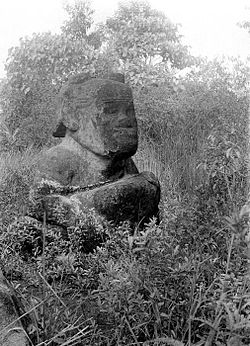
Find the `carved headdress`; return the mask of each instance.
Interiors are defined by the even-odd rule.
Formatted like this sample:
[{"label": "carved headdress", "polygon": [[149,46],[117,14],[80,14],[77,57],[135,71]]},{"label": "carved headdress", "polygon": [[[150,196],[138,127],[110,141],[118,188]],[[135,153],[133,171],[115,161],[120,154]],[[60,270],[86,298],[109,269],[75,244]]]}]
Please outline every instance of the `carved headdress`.
[{"label": "carved headdress", "polygon": [[115,100],[117,101],[128,100],[132,102],[132,93],[130,88],[125,84],[124,75],[120,73],[114,73],[102,78],[91,78],[89,75],[81,74],[71,77],[68,81],[61,89],[58,99],[58,124],[56,130],[53,134],[54,137],[65,137],[66,129],[69,128],[73,131],[76,131],[78,127],[78,123],[75,116],[79,113],[79,109],[83,109],[88,107],[94,103],[98,107],[99,103],[103,102],[111,102]]}]

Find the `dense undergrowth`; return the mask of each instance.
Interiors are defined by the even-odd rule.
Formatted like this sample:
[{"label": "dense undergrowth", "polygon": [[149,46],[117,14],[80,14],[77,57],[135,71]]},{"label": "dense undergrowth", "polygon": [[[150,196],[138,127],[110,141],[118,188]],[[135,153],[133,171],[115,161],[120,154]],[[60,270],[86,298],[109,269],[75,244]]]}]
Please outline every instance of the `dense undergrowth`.
[{"label": "dense undergrowth", "polygon": [[[223,150],[217,145],[217,151],[211,149],[207,158],[207,175],[202,184],[198,184],[192,192],[182,189],[161,161],[150,155],[150,149],[156,153],[157,148],[152,148],[152,142],[148,141],[144,151],[148,148],[147,161],[143,159],[143,166],[157,173],[162,184],[161,221],[158,226],[154,220],[142,231],[132,229],[125,223],[116,228],[106,222],[92,211],[82,217],[77,227],[69,233],[69,238],[62,238],[57,229],[44,225],[40,228],[33,225],[23,227],[21,217],[8,229],[8,225],[18,215],[24,215],[26,211],[22,207],[25,203],[37,153],[31,150],[23,153],[2,154],[1,187],[1,264],[7,277],[15,288],[24,306],[24,311],[30,311],[29,318],[24,321],[32,343],[36,345],[221,345],[248,345],[250,332],[249,306],[250,302],[248,259],[250,253],[247,227],[249,208],[246,203],[247,181],[247,170],[246,161]],[[141,151],[138,155],[137,162],[140,167],[140,157]]]},{"label": "dense undergrowth", "polygon": [[[161,224],[157,225],[152,221],[145,230],[132,235],[128,225],[124,224],[115,229],[90,212],[81,223],[78,230],[73,231],[68,240],[63,240],[54,232],[48,229],[39,235],[31,233],[31,229],[25,229],[21,232],[15,228],[1,239],[3,246],[1,259],[7,275],[21,296],[27,310],[31,312],[28,330],[35,345],[74,345],[132,345],[152,344],[157,345],[230,345],[237,341],[237,345],[249,345],[249,285],[247,271],[248,247],[245,216],[247,210],[221,221],[214,219],[209,222],[202,222],[200,213],[186,206],[183,211],[176,200],[172,205],[168,204]],[[85,234],[90,229],[108,238],[104,244],[88,253],[83,254],[81,245],[86,241]],[[31,250],[27,257],[27,249]],[[42,239],[47,241],[44,246]]]}]

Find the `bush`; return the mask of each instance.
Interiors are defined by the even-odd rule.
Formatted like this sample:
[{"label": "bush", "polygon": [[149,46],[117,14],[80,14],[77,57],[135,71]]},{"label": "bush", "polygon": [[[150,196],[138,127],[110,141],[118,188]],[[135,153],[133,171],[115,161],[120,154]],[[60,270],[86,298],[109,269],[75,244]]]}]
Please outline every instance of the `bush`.
[{"label": "bush", "polygon": [[[1,238],[1,260],[7,275],[18,289],[19,293],[25,300],[25,306],[36,313],[30,328],[30,335],[35,342],[54,340],[55,345],[77,338],[78,332],[82,330],[82,337],[77,344],[96,345],[123,345],[142,344],[150,341],[160,345],[161,341],[171,345],[175,342],[179,345],[200,343],[202,345],[209,341],[228,345],[235,338],[242,341],[241,345],[247,345],[250,325],[248,317],[249,285],[247,278],[248,241],[246,237],[248,208],[243,209],[241,213],[223,221],[215,209],[197,208],[200,199],[180,203],[172,198],[162,209],[162,220],[159,226],[153,221],[143,230],[132,235],[130,227],[125,223],[115,228],[91,212],[82,217],[77,231],[73,229],[68,239],[63,238],[58,230],[52,227],[42,228],[39,237],[28,228],[12,227]],[[106,241],[87,253],[85,245],[86,234],[105,236]],[[33,250],[29,256],[24,256],[27,252],[27,246]]]}]

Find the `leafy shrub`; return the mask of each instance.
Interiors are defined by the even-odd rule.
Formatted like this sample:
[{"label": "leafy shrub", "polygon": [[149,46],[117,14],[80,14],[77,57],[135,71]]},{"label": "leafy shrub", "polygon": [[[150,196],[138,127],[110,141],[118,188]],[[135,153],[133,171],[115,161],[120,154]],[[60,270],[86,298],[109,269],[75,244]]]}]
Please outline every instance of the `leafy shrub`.
[{"label": "leafy shrub", "polygon": [[[37,242],[37,236],[28,229],[11,228],[1,239],[2,253],[1,260],[5,267],[6,273],[21,293],[30,309],[34,309],[36,316],[30,329],[32,337],[35,341],[34,329],[41,340],[53,340],[55,345],[62,344],[67,340],[74,340],[79,330],[84,331],[78,345],[84,340],[86,345],[127,345],[135,343],[141,344],[150,341],[160,344],[160,340],[173,344],[179,340],[180,346],[187,342],[194,344],[198,342],[202,345],[211,340],[218,343],[225,344],[237,337],[245,345],[249,343],[248,336],[250,323],[248,318],[249,284],[245,275],[247,270],[248,244],[246,237],[248,208],[243,209],[241,213],[223,222],[214,210],[204,219],[195,206],[196,201],[181,208],[180,202],[172,199],[172,205],[168,203],[162,213],[162,222],[157,226],[153,220],[144,230],[132,234],[129,225],[125,223],[115,228],[91,212],[83,217],[75,233],[72,229],[68,239],[63,238],[59,231],[47,226],[44,234],[39,238],[42,243]],[[106,241],[87,254],[85,244],[87,231],[91,235],[105,235]],[[23,244],[34,246],[31,256],[20,256]],[[47,321],[45,325],[41,326],[41,321]]]},{"label": "leafy shrub", "polygon": [[[46,225],[29,217],[20,217],[8,227],[6,231],[1,233],[1,261],[6,275],[15,285],[19,286],[19,292],[27,309],[35,312],[32,323],[29,327],[31,338],[37,343],[42,340],[53,338],[58,334],[58,344],[62,343],[69,338],[74,337],[80,329],[87,332],[93,327],[93,322],[86,318],[82,308],[82,302],[86,299],[91,280],[88,276],[88,252],[93,252],[97,245],[102,243],[105,235],[105,230],[110,225],[92,211],[90,211],[79,219],[74,229],[68,229],[68,233],[59,227]],[[66,324],[71,325],[68,329]],[[84,338],[84,331],[81,338]]]}]

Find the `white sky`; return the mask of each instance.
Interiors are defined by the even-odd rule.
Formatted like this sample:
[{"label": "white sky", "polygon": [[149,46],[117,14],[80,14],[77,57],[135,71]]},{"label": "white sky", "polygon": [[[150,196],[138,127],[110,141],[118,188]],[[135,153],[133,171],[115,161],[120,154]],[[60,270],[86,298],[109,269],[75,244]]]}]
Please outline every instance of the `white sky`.
[{"label": "white sky", "polygon": [[[181,32],[184,36],[184,42],[191,46],[191,52],[196,55],[206,55],[211,58],[220,55],[230,55],[243,57],[243,59],[250,55],[250,35],[244,30],[235,25],[242,20],[250,20],[250,0],[149,0],[153,8],[161,10],[175,23],[182,24]],[[49,31],[58,33],[65,17],[65,13],[62,7],[62,0],[0,0],[0,77],[4,75],[4,62],[7,56],[8,48],[17,45],[19,38],[33,33]],[[119,0],[91,0],[92,7],[95,11],[95,22],[105,21],[106,17],[112,15],[117,8]]]}]

